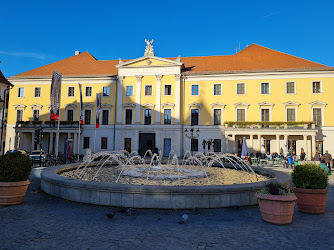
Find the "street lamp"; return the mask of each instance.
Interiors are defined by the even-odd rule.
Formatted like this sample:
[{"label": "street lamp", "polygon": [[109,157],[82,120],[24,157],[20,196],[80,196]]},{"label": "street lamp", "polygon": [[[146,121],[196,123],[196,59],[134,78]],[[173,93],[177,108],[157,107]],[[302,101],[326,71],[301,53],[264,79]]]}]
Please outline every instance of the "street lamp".
[{"label": "street lamp", "polygon": [[[191,139],[191,154],[193,157],[193,149],[192,142],[193,144],[193,139],[197,139],[199,137],[200,131],[198,128],[195,132],[195,130],[192,126],[191,129],[188,131],[186,128],[184,132],[186,137],[190,139]],[[195,134],[196,132],[196,136]],[[189,133],[191,134],[188,134]]]}]

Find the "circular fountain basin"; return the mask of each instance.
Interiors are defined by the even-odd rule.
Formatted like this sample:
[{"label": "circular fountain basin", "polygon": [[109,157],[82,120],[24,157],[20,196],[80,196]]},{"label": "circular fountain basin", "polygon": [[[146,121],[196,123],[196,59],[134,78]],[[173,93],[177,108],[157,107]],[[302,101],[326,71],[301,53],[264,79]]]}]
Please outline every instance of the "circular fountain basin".
[{"label": "circular fountain basin", "polygon": [[[173,209],[212,208],[218,208],[234,206],[245,206],[257,204],[257,199],[254,194],[263,188],[268,181],[263,181],[243,184],[223,185],[187,186],[169,186],[147,185],[135,185],[89,181],[69,178],[59,175],[60,172],[77,169],[80,164],[70,164],[61,166],[49,167],[43,171],[41,177],[41,186],[42,190],[51,195],[73,201],[92,204],[121,207],[146,208]],[[258,167],[252,167],[255,172],[259,174],[264,175],[276,180],[279,184],[289,185],[291,178],[288,174]]]}]

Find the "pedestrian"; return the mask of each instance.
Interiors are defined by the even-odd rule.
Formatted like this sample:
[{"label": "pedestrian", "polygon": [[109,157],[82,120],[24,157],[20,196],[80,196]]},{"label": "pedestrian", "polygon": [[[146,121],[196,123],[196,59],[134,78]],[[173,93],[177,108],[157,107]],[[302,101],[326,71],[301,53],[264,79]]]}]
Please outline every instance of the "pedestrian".
[{"label": "pedestrian", "polygon": [[318,151],[317,151],[314,156],[313,159],[315,161],[320,161],[321,159],[321,157]]},{"label": "pedestrian", "polygon": [[330,165],[332,158],[331,154],[328,153],[328,150],[326,150],[324,155],[323,155],[321,160],[323,160],[330,170],[331,172],[331,168]]},{"label": "pedestrian", "polygon": [[300,156],[300,160],[303,161],[305,160],[306,154],[302,148]]},{"label": "pedestrian", "polygon": [[293,168],[294,162],[292,157],[290,153],[287,154],[288,162],[288,166],[292,168]]}]

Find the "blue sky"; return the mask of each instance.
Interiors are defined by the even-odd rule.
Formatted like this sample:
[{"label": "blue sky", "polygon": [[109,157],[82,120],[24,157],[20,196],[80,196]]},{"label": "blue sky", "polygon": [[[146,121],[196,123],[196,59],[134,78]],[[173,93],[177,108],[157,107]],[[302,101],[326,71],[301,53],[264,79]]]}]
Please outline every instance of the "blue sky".
[{"label": "blue sky", "polygon": [[334,0],[302,1],[297,0],[267,1],[209,1],[106,1],[36,0],[25,1],[1,0],[0,11],[0,28],[1,32],[0,45],[0,68],[6,77],[12,76],[74,55],[75,49],[83,52],[87,51],[100,60],[119,59],[117,58],[129,59],[143,56],[146,44],[144,39],[154,39],[153,45],[156,56],[162,57],[220,55],[227,55],[234,54],[239,44],[241,49],[248,45],[254,43],[323,64],[334,67]]}]

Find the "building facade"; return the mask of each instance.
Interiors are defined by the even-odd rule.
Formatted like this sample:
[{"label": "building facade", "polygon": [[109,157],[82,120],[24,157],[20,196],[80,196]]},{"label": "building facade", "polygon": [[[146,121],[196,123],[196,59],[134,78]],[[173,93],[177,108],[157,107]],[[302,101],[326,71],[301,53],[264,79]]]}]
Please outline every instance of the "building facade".
[{"label": "building facade", "polygon": [[[6,150],[19,148],[29,151],[38,148],[33,139],[36,128],[42,126],[44,130],[43,150],[53,154],[55,147],[56,125],[49,120],[51,76],[54,69],[63,74],[61,94],[60,134],[59,149],[63,153],[66,141],[72,142],[73,152],[77,153],[78,143],[80,153],[89,148],[96,152],[107,150],[120,150],[137,151],[142,155],[149,149],[158,148],[166,157],[172,149],[180,157],[187,151],[204,152],[203,140],[210,141],[211,151],[221,152],[240,153],[243,136],[245,138],[250,152],[279,152],[293,151],[297,154],[304,150],[309,160],[316,150],[322,151],[326,149],[334,153],[334,119],[331,114],[334,110],[334,102],[332,96],[334,89],[334,68],[316,63],[254,44],[233,55],[217,56],[162,58],[154,55],[152,41],[146,41],[147,46],[143,57],[131,60],[111,60],[99,61],[88,53],[78,53],[74,56],[9,78],[15,86],[10,92],[10,100],[6,144]],[[100,128],[95,129],[96,93],[102,92],[102,108],[100,116]],[[79,139],[78,128],[80,98],[78,81],[82,86],[84,123],[81,127]],[[184,131],[195,130],[193,139]]]}]

